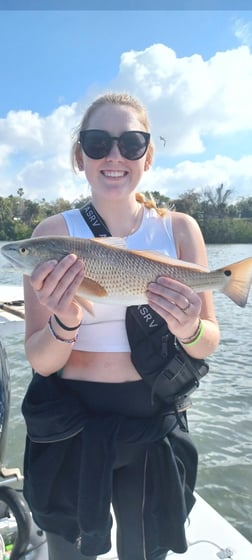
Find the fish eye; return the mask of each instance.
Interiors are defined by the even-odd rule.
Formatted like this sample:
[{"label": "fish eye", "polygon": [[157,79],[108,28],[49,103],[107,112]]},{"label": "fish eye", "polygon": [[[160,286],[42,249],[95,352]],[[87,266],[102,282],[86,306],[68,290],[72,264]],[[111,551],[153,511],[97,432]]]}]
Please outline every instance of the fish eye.
[{"label": "fish eye", "polygon": [[29,254],[29,250],[25,247],[20,247],[19,251],[21,255],[25,256]]}]

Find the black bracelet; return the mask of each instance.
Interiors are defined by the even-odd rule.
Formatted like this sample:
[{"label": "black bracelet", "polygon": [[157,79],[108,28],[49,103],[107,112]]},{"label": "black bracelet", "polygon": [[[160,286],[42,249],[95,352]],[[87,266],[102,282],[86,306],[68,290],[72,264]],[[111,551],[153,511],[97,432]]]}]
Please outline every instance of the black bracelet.
[{"label": "black bracelet", "polygon": [[67,331],[72,331],[76,330],[80,327],[81,323],[81,321],[77,326],[71,327],[69,327],[64,324],[57,316],[57,315],[54,314],[54,317],[59,326],[63,329]]},{"label": "black bracelet", "polygon": [[48,327],[50,332],[53,337],[54,338],[61,343],[66,343],[71,344],[75,343],[78,339],[78,332],[75,334],[73,338],[69,339],[65,339],[61,337],[55,332],[51,322],[52,316],[50,316],[48,322]]}]

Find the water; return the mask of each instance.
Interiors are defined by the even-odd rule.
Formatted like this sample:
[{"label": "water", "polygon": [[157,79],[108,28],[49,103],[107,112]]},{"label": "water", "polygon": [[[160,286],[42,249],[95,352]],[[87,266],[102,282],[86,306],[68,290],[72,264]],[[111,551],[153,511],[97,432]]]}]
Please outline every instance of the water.
[{"label": "water", "polygon": [[[251,292],[246,309],[241,309],[222,294],[214,293],[217,317],[223,334],[218,351],[209,359],[210,371],[193,397],[193,405],[188,414],[191,434],[199,452],[199,470],[196,490],[243,534],[252,542],[252,335],[251,319],[252,303],[252,294]],[[23,450],[25,437],[25,427],[20,411],[22,400],[31,376],[31,371],[24,355],[22,334],[4,338],[11,371],[11,387],[12,395],[6,459],[6,466],[18,466],[22,469]],[[211,268],[228,264],[252,255],[252,245],[208,245],[209,264]],[[10,272],[4,259],[0,255],[0,284],[21,284],[21,273]]]}]

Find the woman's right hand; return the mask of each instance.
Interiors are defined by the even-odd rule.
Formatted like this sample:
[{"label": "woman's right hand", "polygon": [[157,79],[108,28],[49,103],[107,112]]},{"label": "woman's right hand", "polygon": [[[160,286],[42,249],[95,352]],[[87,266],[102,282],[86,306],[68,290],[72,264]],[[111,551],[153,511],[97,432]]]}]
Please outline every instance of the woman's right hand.
[{"label": "woman's right hand", "polygon": [[40,304],[48,308],[51,314],[56,314],[64,323],[70,327],[76,325],[81,321],[83,310],[74,298],[78,289],[84,277],[84,264],[75,254],[69,254],[59,262],[53,260],[45,262],[35,268],[30,278],[30,283],[37,297]]}]

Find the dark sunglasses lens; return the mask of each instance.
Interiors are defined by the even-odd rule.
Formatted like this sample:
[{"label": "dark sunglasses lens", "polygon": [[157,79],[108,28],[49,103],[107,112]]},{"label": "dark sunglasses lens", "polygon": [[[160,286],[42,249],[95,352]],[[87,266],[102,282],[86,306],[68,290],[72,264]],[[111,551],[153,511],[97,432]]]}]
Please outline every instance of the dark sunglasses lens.
[{"label": "dark sunglasses lens", "polygon": [[112,144],[111,138],[110,138],[109,134],[104,131],[89,130],[85,130],[80,132],[80,142],[84,152],[89,157],[93,159],[100,159],[106,156],[110,151]]},{"label": "dark sunglasses lens", "polygon": [[120,151],[123,157],[130,160],[136,160],[141,158],[145,153],[147,149],[149,143],[150,135],[146,133],[134,131],[129,131],[124,133],[123,133],[119,139],[118,143]]},{"label": "dark sunglasses lens", "polygon": [[[85,130],[80,132],[80,142],[83,150],[87,156],[93,159],[101,159],[109,154],[115,139],[109,135],[106,131],[98,130]],[[130,160],[136,160],[141,158],[145,154],[149,144],[150,138],[150,134],[145,132],[137,131],[126,131],[117,139],[120,152],[123,157]]]}]

